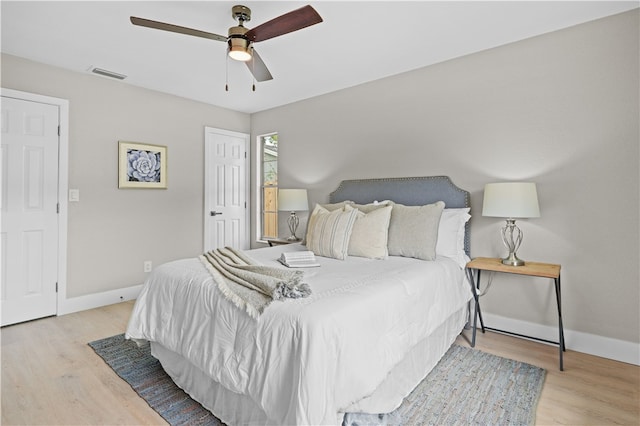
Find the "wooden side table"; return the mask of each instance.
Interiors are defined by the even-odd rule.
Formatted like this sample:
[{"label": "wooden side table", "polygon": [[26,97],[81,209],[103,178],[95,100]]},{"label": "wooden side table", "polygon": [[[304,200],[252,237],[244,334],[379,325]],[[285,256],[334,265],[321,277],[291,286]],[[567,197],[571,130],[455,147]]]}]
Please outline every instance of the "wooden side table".
[{"label": "wooden side table", "polygon": [[[512,266],[502,264],[502,260],[498,258],[484,258],[480,257],[472,260],[466,266],[467,272],[472,288],[475,304],[475,310],[471,346],[475,347],[475,341],[478,317],[480,320],[483,334],[485,329],[558,345],[559,349],[559,369],[563,372],[563,353],[566,349],[564,337],[561,306],[561,286],[560,273],[561,265],[526,261],[524,266]],[[477,291],[480,287],[481,271],[489,271],[554,279],[558,316],[559,337],[558,342],[548,340],[483,326],[484,322],[482,318]],[[475,282],[474,279],[474,270],[475,272]]]}]

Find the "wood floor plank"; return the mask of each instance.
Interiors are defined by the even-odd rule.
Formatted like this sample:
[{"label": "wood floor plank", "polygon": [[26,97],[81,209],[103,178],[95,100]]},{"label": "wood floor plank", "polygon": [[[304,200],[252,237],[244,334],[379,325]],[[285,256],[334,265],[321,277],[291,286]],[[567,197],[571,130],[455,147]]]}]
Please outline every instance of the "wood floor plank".
[{"label": "wood floor plank", "polygon": [[89,346],[88,342],[124,332],[134,302],[127,302],[119,304],[63,316],[44,319],[2,328],[0,332],[2,355],[1,421],[4,425],[166,425],[165,421],[138,396],[125,381],[119,378]]},{"label": "wood floor plank", "polygon": [[[54,317],[6,327],[0,329],[1,351],[1,424],[8,425],[166,425],[165,421],[98,357],[86,343],[124,332],[134,302],[124,302],[117,304],[58,317]],[[536,425],[635,425],[640,424],[640,367],[580,353],[569,350],[565,354],[565,372],[559,372],[557,347],[491,332],[477,335],[476,349],[546,368],[547,375],[536,414]],[[457,344],[469,346],[467,334],[457,338]]]}]

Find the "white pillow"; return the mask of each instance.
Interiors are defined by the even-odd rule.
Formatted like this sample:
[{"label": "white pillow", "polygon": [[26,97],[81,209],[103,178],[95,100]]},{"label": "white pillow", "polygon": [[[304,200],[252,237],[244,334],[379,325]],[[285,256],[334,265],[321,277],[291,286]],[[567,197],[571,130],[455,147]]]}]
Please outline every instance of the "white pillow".
[{"label": "white pillow", "polygon": [[436,247],[436,254],[456,260],[463,268],[467,262],[467,257],[464,249],[465,225],[471,217],[469,214],[470,208],[445,208],[442,213],[439,224],[438,231],[438,237]]},{"label": "white pillow", "polygon": [[400,204],[393,204],[389,228],[388,245],[389,255],[409,257],[427,260],[434,260],[436,256],[436,246],[438,235],[438,228],[441,215],[445,205],[443,201],[421,206],[407,206]]},{"label": "white pillow", "polygon": [[387,244],[388,242],[388,231],[392,208],[391,205],[382,205],[375,209],[367,213],[354,208],[347,204],[344,211],[357,210],[357,218],[354,224],[349,242],[348,251],[348,255],[376,259],[385,259],[388,254]]},{"label": "white pillow", "polygon": [[345,211],[341,209],[330,212],[322,206],[316,204],[310,218],[307,230],[306,243],[308,250],[311,250],[315,255],[333,258],[343,260],[347,257],[350,237],[358,211],[354,209],[349,211]]},{"label": "white pillow", "polygon": [[333,211],[335,210],[342,209],[346,205],[354,205],[354,201],[346,200],[344,201],[339,202],[335,203],[331,203],[321,204],[319,205],[329,211]]},{"label": "white pillow", "polygon": [[375,201],[371,203],[367,204],[351,204],[352,207],[356,208],[362,212],[366,214],[374,210],[375,210],[379,209],[383,207],[392,205],[392,202],[388,200],[384,200],[386,201]]}]

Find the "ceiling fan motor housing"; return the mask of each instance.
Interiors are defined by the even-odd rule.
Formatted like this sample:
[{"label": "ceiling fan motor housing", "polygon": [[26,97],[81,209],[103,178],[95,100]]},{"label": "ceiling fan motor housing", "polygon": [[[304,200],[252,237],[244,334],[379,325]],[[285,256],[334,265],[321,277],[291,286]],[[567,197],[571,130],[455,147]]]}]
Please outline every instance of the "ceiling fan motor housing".
[{"label": "ceiling fan motor housing", "polygon": [[241,61],[247,61],[251,59],[250,47],[250,43],[244,34],[249,30],[241,25],[229,28],[228,48],[229,56],[233,59]]},{"label": "ceiling fan motor housing", "polygon": [[237,5],[232,7],[232,17],[236,20],[240,22],[240,23],[250,21],[251,17],[251,9],[245,6],[241,5]]}]

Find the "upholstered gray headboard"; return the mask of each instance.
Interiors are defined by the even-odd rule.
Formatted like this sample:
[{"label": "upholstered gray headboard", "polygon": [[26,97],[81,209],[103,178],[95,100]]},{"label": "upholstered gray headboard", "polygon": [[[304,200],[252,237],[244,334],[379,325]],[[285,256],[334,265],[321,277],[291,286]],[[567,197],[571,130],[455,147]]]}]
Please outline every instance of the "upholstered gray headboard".
[{"label": "upholstered gray headboard", "polygon": [[[348,200],[361,204],[365,204],[375,201],[391,200],[404,205],[422,205],[429,204],[439,201],[445,201],[445,208],[459,208],[470,207],[470,193],[458,187],[446,176],[428,176],[426,177],[389,178],[368,179],[346,180],[342,181],[337,189],[329,195],[329,201],[333,203]],[[470,256],[470,227],[468,221],[465,230],[465,252]]]}]

